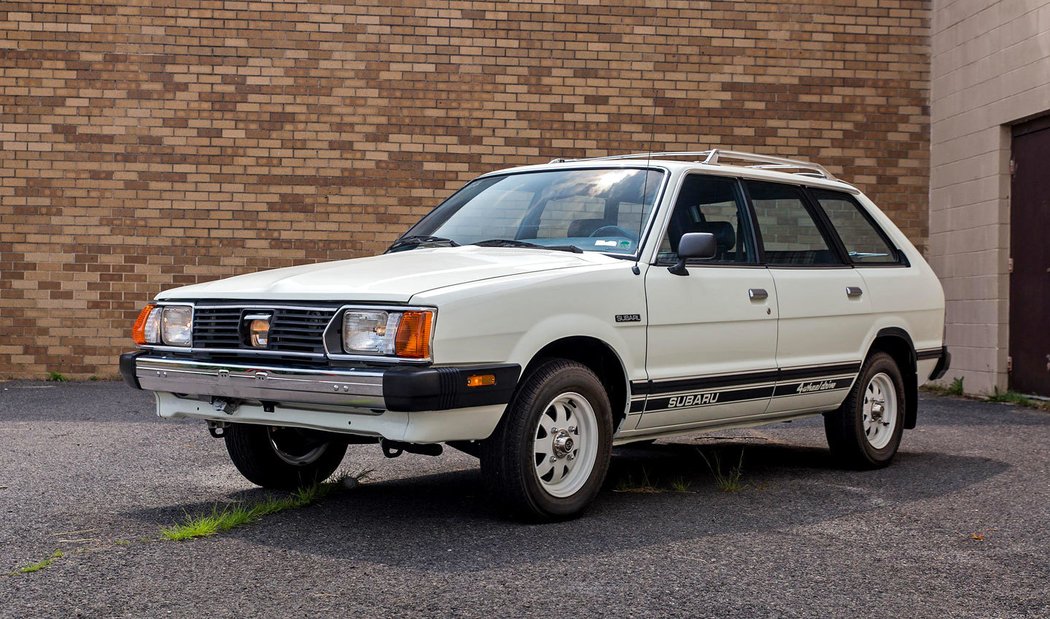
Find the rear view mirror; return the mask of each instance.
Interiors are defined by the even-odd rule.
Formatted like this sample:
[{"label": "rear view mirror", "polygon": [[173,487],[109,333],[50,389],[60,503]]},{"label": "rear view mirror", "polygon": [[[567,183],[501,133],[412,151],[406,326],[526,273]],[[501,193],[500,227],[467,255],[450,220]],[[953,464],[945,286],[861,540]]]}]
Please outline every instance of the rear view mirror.
[{"label": "rear view mirror", "polygon": [[717,243],[714,233],[686,233],[680,238],[678,246],[678,260],[676,264],[667,268],[672,274],[684,276],[689,274],[685,266],[687,259],[710,259],[716,256],[717,250]]}]

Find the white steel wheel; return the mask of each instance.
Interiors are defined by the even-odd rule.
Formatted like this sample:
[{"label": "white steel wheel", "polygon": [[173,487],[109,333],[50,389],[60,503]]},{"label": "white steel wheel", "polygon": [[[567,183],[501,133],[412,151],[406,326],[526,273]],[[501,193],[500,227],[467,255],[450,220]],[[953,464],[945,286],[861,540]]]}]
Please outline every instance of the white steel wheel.
[{"label": "white steel wheel", "polygon": [[543,490],[552,496],[562,498],[575,495],[590,478],[597,456],[598,432],[596,413],[590,402],[579,393],[567,392],[557,396],[547,405],[537,421],[534,437],[534,452],[535,472]]},{"label": "white steel wheel", "polygon": [[837,460],[850,468],[869,469],[887,466],[893,459],[899,448],[904,427],[905,412],[908,408],[907,396],[900,368],[894,358],[887,353],[880,351],[872,354],[864,364],[848,395],[837,410],[824,414],[825,431],[830,449]]},{"label": "white steel wheel", "polygon": [[347,446],[346,440],[334,435],[316,431],[245,424],[227,424],[223,435],[225,444],[232,461],[240,473],[251,482],[266,488],[292,490],[323,481],[337,469],[345,454]]},{"label": "white steel wheel", "polygon": [[593,370],[579,362],[565,359],[551,359],[540,363],[525,375],[495,431],[482,445],[480,452],[482,474],[489,492],[504,511],[523,520],[536,521],[562,520],[579,516],[600,492],[609,465],[613,429],[611,405],[604,386]]},{"label": "white steel wheel", "polygon": [[889,444],[893,437],[900,417],[896,391],[891,378],[885,372],[880,372],[871,378],[864,393],[862,416],[863,430],[867,441],[874,449],[883,449]]},{"label": "white steel wheel", "polygon": [[329,442],[319,442],[310,438],[297,430],[292,428],[266,427],[267,437],[274,452],[280,460],[290,465],[297,466],[303,466],[311,464],[319,459],[328,448]]}]

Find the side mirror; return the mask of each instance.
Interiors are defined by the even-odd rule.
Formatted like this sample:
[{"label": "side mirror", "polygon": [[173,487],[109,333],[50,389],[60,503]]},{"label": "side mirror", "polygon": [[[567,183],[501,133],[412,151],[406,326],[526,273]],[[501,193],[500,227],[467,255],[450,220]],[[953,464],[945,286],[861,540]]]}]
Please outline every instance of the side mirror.
[{"label": "side mirror", "polygon": [[686,261],[690,259],[710,259],[716,256],[717,250],[717,243],[714,233],[686,233],[679,239],[678,260],[676,264],[667,268],[673,275],[685,276],[689,274],[686,268]]}]

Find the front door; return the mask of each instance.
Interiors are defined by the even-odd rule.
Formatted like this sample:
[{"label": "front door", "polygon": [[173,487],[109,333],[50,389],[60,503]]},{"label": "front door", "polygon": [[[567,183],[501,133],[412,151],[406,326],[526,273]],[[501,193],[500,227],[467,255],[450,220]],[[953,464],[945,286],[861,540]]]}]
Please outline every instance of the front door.
[{"label": "front door", "polygon": [[[645,275],[649,323],[646,366],[651,381],[635,389],[648,395],[638,429],[648,429],[702,425],[705,421],[764,414],[776,378],[777,302],[773,279],[766,269],[758,265],[755,242],[738,182],[734,179],[703,175],[688,175],[684,180],[656,262]],[[687,276],[674,275],[666,268],[675,262],[678,240],[687,232],[714,233],[719,249],[712,260],[690,262]]]},{"label": "front door", "polygon": [[1050,120],[1045,118],[1018,128],[1012,141],[1014,170],[1011,195],[1011,255],[1013,266],[1010,276],[1010,299],[1009,352],[1012,363],[1009,379],[1009,388],[1024,393],[1050,396],[1050,332],[1047,328],[1047,321],[1050,316],[1050,250],[1047,235],[1050,230],[1050,177],[1047,173],[1047,163],[1050,159]]}]

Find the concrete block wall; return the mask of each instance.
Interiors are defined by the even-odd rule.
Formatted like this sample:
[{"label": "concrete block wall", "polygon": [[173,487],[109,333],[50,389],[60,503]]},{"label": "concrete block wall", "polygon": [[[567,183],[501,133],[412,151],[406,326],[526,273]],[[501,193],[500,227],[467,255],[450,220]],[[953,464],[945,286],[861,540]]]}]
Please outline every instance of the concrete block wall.
[{"label": "concrete block wall", "polygon": [[932,18],[931,158],[929,240],[929,261],[941,278],[947,298],[947,341],[953,356],[953,366],[944,381],[962,377],[967,392],[980,393],[1007,389],[1007,362],[1009,337],[1010,167],[1011,125],[1050,112],[1050,0],[934,0]]},{"label": "concrete block wall", "polygon": [[114,376],[116,354],[129,348],[129,329],[139,307],[162,289],[260,269],[379,253],[393,238],[470,177],[497,168],[552,159],[646,150],[701,149],[717,145],[817,160],[868,192],[919,245],[927,235],[929,0],[686,1],[518,2],[379,0],[280,3],[227,0],[58,0],[47,2],[0,2],[0,377],[41,377],[49,370],[76,376]]}]

